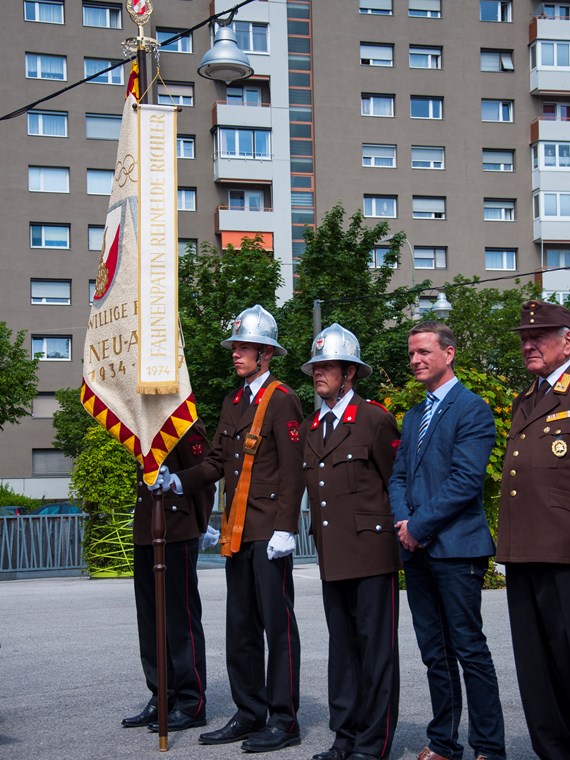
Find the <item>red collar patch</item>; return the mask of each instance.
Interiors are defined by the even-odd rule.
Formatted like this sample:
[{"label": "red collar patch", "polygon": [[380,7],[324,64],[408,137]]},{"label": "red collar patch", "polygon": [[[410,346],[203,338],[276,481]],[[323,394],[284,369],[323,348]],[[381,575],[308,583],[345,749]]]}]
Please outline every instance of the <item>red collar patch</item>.
[{"label": "red collar patch", "polygon": [[357,405],[353,405],[349,404],[346,409],[341,422],[348,422],[352,423],[356,421],[357,411]]}]

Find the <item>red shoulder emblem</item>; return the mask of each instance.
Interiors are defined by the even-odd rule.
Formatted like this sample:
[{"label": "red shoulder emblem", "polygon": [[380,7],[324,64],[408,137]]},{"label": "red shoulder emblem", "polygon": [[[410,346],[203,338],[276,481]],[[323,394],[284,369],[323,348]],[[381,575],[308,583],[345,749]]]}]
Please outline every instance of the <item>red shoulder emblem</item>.
[{"label": "red shoulder emblem", "polygon": [[342,421],[344,422],[348,422],[352,423],[356,421],[357,411],[357,405],[351,405],[349,404],[346,409]]},{"label": "red shoulder emblem", "polygon": [[188,439],[188,443],[194,456],[202,456],[204,448],[203,447],[203,438],[198,435],[194,435]]},{"label": "red shoulder emblem", "polygon": [[299,426],[299,422],[295,420],[290,420],[292,421],[287,422],[287,426],[290,440],[295,443],[299,441],[299,432],[298,430]]},{"label": "red shoulder emblem", "polygon": [[388,413],[388,409],[378,401],[370,399],[366,399],[366,403],[379,407],[384,411]]},{"label": "red shoulder emblem", "polygon": [[314,415],[313,420],[311,424],[311,430],[316,430],[319,426],[319,418],[320,410],[317,410]]}]

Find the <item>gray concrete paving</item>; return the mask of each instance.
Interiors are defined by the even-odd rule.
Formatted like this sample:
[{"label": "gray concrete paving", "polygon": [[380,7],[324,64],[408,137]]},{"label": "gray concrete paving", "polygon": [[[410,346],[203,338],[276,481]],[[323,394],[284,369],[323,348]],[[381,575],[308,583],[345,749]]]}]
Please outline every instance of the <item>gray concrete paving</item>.
[{"label": "gray concrete paving", "polygon": [[[92,580],[81,578],[0,581],[0,759],[5,760],[107,760],[114,758],[145,760],[156,756],[208,760],[245,757],[238,744],[204,748],[196,743],[199,729],[169,734],[169,752],[159,753],[157,736],[143,729],[122,729],[121,718],[136,713],[148,699],[139,660],[132,579]],[[302,641],[301,707],[299,715],[303,739],[302,745],[270,755],[277,760],[308,758],[333,744],[328,726],[326,676],[327,642],[318,571],[314,564],[295,567],[296,606]],[[406,600],[403,593],[400,624],[401,680],[400,716],[391,760],[414,760],[425,743],[425,730],[430,714],[425,672],[418,653]],[[536,757],[530,748],[516,682],[504,591],[485,591],[483,611],[486,631],[497,668],[504,712],[510,760],[531,760]],[[199,570],[208,656],[208,716],[210,729],[221,726],[233,713],[224,664],[224,622],[225,586],[223,569],[218,566]],[[466,740],[466,719],[462,727],[466,759],[473,757]]]}]

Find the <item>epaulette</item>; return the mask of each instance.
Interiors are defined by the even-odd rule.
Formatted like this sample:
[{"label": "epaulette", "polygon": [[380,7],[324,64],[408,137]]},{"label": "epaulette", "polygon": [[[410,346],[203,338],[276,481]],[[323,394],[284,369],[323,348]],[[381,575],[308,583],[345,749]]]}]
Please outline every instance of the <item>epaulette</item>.
[{"label": "epaulette", "polygon": [[553,387],[553,392],[556,393],[563,394],[567,393],[568,389],[570,386],[570,373],[564,372]]},{"label": "epaulette", "polygon": [[528,397],[534,393],[538,380],[536,377],[533,382],[529,388],[527,390],[524,397]]},{"label": "epaulette", "polygon": [[388,409],[378,401],[370,399],[366,399],[366,403],[376,406],[380,407],[383,411],[388,412]]},{"label": "epaulette", "polygon": [[[261,387],[254,400],[253,401],[254,404],[258,405],[260,402],[267,388],[263,387]],[[276,390],[280,390],[285,393],[289,393],[289,389],[286,386],[282,385],[276,386]]]}]

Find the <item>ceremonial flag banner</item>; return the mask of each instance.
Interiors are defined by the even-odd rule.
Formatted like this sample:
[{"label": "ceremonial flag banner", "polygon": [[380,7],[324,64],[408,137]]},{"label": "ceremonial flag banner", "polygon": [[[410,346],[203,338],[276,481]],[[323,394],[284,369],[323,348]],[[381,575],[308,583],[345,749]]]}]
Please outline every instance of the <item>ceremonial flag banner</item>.
[{"label": "ceremonial flag banner", "polygon": [[84,374],[81,395],[83,406],[102,425],[143,465],[145,483],[155,483],[160,465],[196,419],[196,410],[178,328],[176,128],[176,108],[137,104],[137,74],[135,65],[131,74],[124,110],[112,191],[107,216],[95,290],[84,350]]}]

